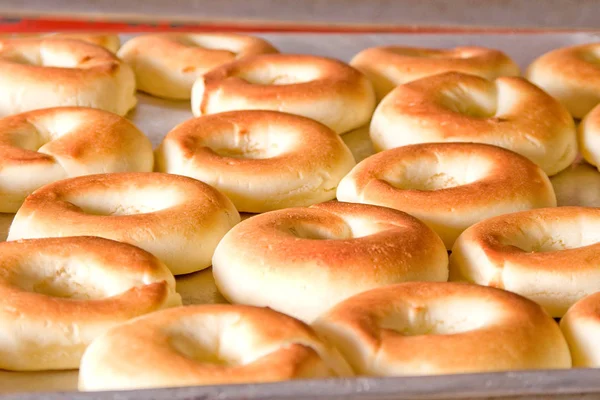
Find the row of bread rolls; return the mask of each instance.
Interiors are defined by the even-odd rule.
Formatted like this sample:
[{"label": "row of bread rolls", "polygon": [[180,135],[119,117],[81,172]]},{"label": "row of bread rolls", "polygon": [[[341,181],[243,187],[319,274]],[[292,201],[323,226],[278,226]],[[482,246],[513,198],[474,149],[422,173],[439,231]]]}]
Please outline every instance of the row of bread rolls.
[{"label": "row of bread rolls", "polygon": [[[574,122],[565,108],[542,90],[520,78],[498,78],[495,82],[462,73],[439,74],[397,86],[376,106],[372,84],[356,69],[334,60],[310,56],[279,55],[263,40],[233,35],[168,35],[142,37],[128,42],[118,54],[132,65],[140,89],[152,92],[189,84],[195,118],[172,129],[154,155],[145,136],[119,116],[87,108],[56,108],[8,116],[0,142],[7,186],[6,212],[17,212],[6,243],[0,244],[0,288],[5,294],[0,317],[8,327],[0,352],[0,368],[19,370],[78,368],[82,355],[80,387],[86,390],[282,380],[296,378],[360,375],[412,375],[538,368],[570,368],[571,355],[561,331],[549,314],[559,317],[570,307],[562,324],[576,365],[594,365],[595,296],[594,280],[594,209],[553,207],[557,200],[547,175],[565,169],[575,158],[577,146]],[[105,50],[70,38],[4,40],[0,53],[0,71],[7,71],[7,93],[19,82],[50,81],[20,96],[8,95],[4,115],[53,104],[57,80],[78,104],[124,113],[135,103],[131,82],[121,82],[129,67]],[[182,304],[172,275],[207,269],[211,264],[216,286],[227,300],[247,306],[172,307]],[[370,131],[375,150],[386,150],[357,164],[338,135],[364,126],[373,116]],[[401,50],[428,74],[459,69],[444,62],[453,52],[428,54]],[[515,75],[510,59],[496,52],[477,48],[474,58],[486,53],[500,75]],[[594,155],[593,111],[579,131],[585,159]],[[507,290],[445,282],[449,277]],[[239,211],[265,213],[239,223]],[[141,85],[149,65],[156,67],[149,80],[155,87]],[[561,268],[565,261],[589,262],[583,268]],[[262,55],[247,55],[241,50],[252,43]],[[90,121],[103,129],[93,133],[84,125]],[[321,203],[336,197],[352,203]],[[467,64],[470,53],[456,52]],[[200,58],[217,64],[199,65]],[[454,249],[449,262],[446,249]],[[250,306],[269,307],[284,313]]]}]

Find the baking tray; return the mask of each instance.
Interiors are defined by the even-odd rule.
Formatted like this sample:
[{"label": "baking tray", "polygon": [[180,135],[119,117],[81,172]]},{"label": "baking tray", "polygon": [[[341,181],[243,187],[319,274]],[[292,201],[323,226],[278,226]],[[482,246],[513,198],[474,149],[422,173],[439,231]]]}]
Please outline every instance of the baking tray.
[{"label": "baking tray", "polygon": [[[235,385],[93,393],[76,393],[77,372],[73,371],[22,373],[0,371],[0,400],[19,399],[44,399],[53,400],[62,398],[112,400],[164,399],[231,400],[319,399],[374,400],[401,399],[561,399],[571,398],[582,399],[600,398],[600,370],[588,369],[572,369],[556,371],[531,371],[420,377],[331,379],[327,380],[293,381],[271,384]],[[347,62],[359,51],[370,46],[392,44],[441,48],[462,45],[479,45],[503,50],[515,59],[523,69],[536,57],[554,48],[596,41],[600,38],[594,33],[462,34],[304,34],[256,34],[270,41],[283,52],[312,54],[337,58]],[[139,105],[128,116],[151,140],[155,148],[168,131],[179,123],[192,117],[190,103],[168,101],[139,94]],[[186,304],[226,302],[217,291],[210,270],[177,278],[178,288]],[[359,129],[342,136],[357,158],[362,159],[372,153],[367,129]],[[0,219],[0,241],[4,237],[9,215]],[[122,41],[128,40],[131,35],[122,35]]]}]

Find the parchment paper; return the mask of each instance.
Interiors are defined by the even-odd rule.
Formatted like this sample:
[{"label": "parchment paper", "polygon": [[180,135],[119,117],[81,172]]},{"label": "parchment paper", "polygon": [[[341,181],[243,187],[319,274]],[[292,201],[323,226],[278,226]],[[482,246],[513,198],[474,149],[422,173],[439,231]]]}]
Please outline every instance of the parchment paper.
[{"label": "parchment paper", "polygon": [[[441,48],[469,45],[475,45],[495,48],[506,52],[524,69],[535,57],[555,48],[599,40],[596,34],[565,33],[560,34],[508,34],[502,35],[412,34],[325,34],[270,34],[258,35],[270,41],[282,52],[320,55],[337,58],[347,62],[359,51],[370,46],[392,44]],[[128,116],[151,140],[154,146],[158,145],[167,132],[179,123],[193,117],[189,102],[173,102],[155,98],[139,93],[139,105]],[[23,373],[0,371],[0,393],[76,390],[77,373],[73,371],[53,372]],[[208,270],[178,278],[177,287],[186,304],[226,302],[217,291],[210,270]],[[343,136],[344,140],[359,161],[373,153],[367,129],[359,129]],[[562,184],[572,185],[564,191],[569,193],[563,197],[577,200],[581,197],[573,186],[573,179],[560,179]],[[4,239],[6,230],[11,216],[0,216],[0,239]],[[583,167],[575,170],[585,170],[586,180],[598,173],[593,168]],[[131,35],[123,35],[122,42],[126,41]]]}]

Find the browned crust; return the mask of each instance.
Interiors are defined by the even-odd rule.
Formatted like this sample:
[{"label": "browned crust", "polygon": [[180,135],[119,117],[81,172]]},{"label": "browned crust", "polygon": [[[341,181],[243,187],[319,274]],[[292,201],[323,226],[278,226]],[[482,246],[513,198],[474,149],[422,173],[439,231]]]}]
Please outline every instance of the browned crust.
[{"label": "browned crust", "polygon": [[[493,82],[480,77],[454,72],[450,72],[420,79],[397,87],[378,106],[373,116],[371,135],[376,148],[387,149],[404,145],[428,142],[474,142],[491,144],[512,150],[527,157],[542,167],[547,174],[552,175],[567,167],[576,158],[577,148],[574,122],[567,110],[556,100],[534,85],[520,77],[499,77]],[[487,110],[475,110],[483,107],[478,102],[478,98],[485,98]]]},{"label": "browned crust", "polygon": [[[554,195],[548,179],[540,168],[524,157],[510,151],[491,145],[472,143],[427,143],[396,148],[373,155],[357,165],[344,179],[349,181],[361,201],[401,210],[409,213],[417,211],[434,215],[442,215],[448,213],[467,213],[483,209],[493,210],[495,204],[503,204],[511,202],[524,203],[531,207],[540,207],[555,203]],[[480,165],[487,163],[490,167],[484,177],[468,184],[430,191],[424,190],[397,188],[385,179],[396,167],[426,160],[433,165],[443,158],[464,162],[473,162]]]},{"label": "browned crust", "polygon": [[447,255],[441,239],[422,222],[404,213],[387,208],[366,205],[337,202],[326,202],[306,208],[292,208],[261,214],[246,220],[231,230],[220,243],[213,258],[213,272],[217,286],[225,298],[236,303],[267,306],[310,322],[334,304],[361,291],[393,283],[412,280],[433,281],[447,281]]},{"label": "browned crust", "polygon": [[[141,59],[148,60],[152,59],[173,72],[191,72],[202,73],[228,62],[244,57],[259,54],[278,53],[277,49],[268,42],[260,38],[256,37],[232,33],[200,33],[194,34],[172,33],[162,33],[160,34],[149,34],[137,36],[125,43],[119,52],[119,56],[134,67]],[[228,50],[218,43],[225,40],[234,43],[237,51]],[[203,47],[201,41],[216,41],[211,47]]]},{"label": "browned crust", "polygon": [[[102,110],[84,107],[57,107],[30,111],[6,117],[0,119],[0,169],[35,163],[53,164],[62,158],[72,161],[76,160],[83,164],[104,162],[108,159],[122,158],[134,151],[148,153],[151,148],[150,142],[133,124],[123,117]],[[44,153],[20,147],[21,140],[44,146]],[[60,137],[41,138],[44,134],[39,132],[40,129],[44,131],[57,130],[49,134],[59,134]],[[63,126],[68,126],[69,131],[65,132],[63,127],[53,121],[64,118]]]},{"label": "browned crust", "polygon": [[518,65],[504,53],[500,51],[483,47],[469,46],[450,49],[438,49],[396,46],[379,46],[363,50],[353,57],[350,64],[366,74],[373,83],[379,100],[396,86],[424,77],[452,71],[481,76],[488,79],[494,79],[500,76],[518,76],[520,72]]},{"label": "browned crust", "polygon": [[[367,78],[357,70],[335,59],[306,55],[278,54],[262,54],[248,57],[223,65],[208,72],[198,79],[194,86],[203,88],[196,100],[192,94],[192,103],[198,107],[192,111],[197,115],[201,115],[238,109],[244,103],[246,108],[277,110],[301,115],[318,120],[338,132],[342,133],[361,126],[368,121],[375,104],[373,88]],[[281,76],[286,77],[290,70],[301,71],[311,79],[303,79],[298,83],[279,84],[259,83],[250,83],[243,79],[246,73],[257,70],[266,71],[274,78]],[[317,109],[327,102],[331,105],[329,110]]]},{"label": "browned crust", "polygon": [[[28,197],[14,219],[9,234],[9,239],[90,235],[103,237],[136,245],[156,255],[176,274],[188,273],[209,267],[212,253],[223,234],[239,221],[239,214],[229,199],[211,186],[187,177],[160,173],[112,173],[106,174],[90,175],[62,180],[42,187]],[[161,193],[165,193],[155,208],[145,209],[140,207],[147,203],[152,204]],[[93,213],[100,203],[116,209],[99,209],[100,215]],[[91,207],[91,214],[81,208],[77,204],[86,204]],[[120,211],[122,207],[132,207],[132,212]]]},{"label": "browned crust", "polygon": [[[556,323],[536,304],[515,294],[497,289],[468,284],[427,282],[408,282],[376,289],[356,295],[340,303],[318,320],[314,326],[330,340],[337,344],[359,373],[366,374],[403,375],[475,372],[501,370],[545,368],[570,368],[570,358],[567,346]],[[405,334],[385,327],[386,322],[399,315],[409,315],[406,330],[417,329],[422,320],[435,326],[436,321],[428,321],[428,316],[439,316],[439,309],[454,308],[453,315],[446,314],[443,318],[460,320],[464,317],[472,319],[472,328],[450,334]],[[349,347],[354,342],[357,348]]]},{"label": "browned crust", "polygon": [[[212,184],[229,196],[240,211],[261,212],[292,206],[310,205],[316,202],[330,200],[335,197],[335,188],[344,175],[355,165],[352,154],[337,134],[322,124],[304,117],[279,112],[258,110],[244,110],[208,115],[186,121],[169,132],[156,151],[157,171],[186,175]],[[275,148],[275,153],[265,158],[245,158],[243,150],[259,148],[266,153],[272,151],[270,147]],[[236,150],[243,156],[235,157],[218,153],[224,148]]]},{"label": "browned crust", "polygon": [[[551,273],[564,274],[565,279],[574,279],[577,273],[584,275],[590,270],[596,270],[600,260],[600,243],[574,248],[551,251],[531,251],[519,247],[519,240],[524,241],[528,230],[532,230],[533,234],[548,231],[547,241],[561,240],[560,228],[570,231],[581,228],[580,224],[585,221],[593,229],[594,224],[600,223],[600,209],[584,207],[564,207],[541,208],[497,216],[480,222],[472,226],[465,231],[461,240],[461,247],[465,244],[479,248],[492,265],[498,270],[498,279],[488,284],[502,288],[502,268],[506,263],[525,271],[530,270],[542,273]],[[556,237],[549,236],[556,233]]]},{"label": "browned crust", "polygon": [[598,68],[598,55],[599,43],[588,43],[590,44],[579,45],[556,49],[544,54],[532,62],[527,69],[526,74],[527,78],[563,103],[569,110],[575,118],[583,118],[588,111],[600,102],[600,68]]},{"label": "browned crust", "polygon": [[[110,387],[144,387],[217,384],[251,382],[270,382],[301,378],[332,377],[342,372],[333,366],[329,347],[321,341],[311,328],[299,321],[271,310],[244,306],[220,305],[203,305],[182,307],[165,311],[121,325],[103,337],[88,350],[81,367],[80,389],[97,388],[105,385]],[[225,341],[213,348],[190,350],[207,353],[221,353],[221,348],[229,347],[228,354],[234,359],[221,365],[195,360],[179,351],[173,346],[173,336],[193,336],[192,330],[205,324],[210,325],[211,333],[216,335],[218,341],[225,340],[225,336],[235,334],[243,354],[230,348],[235,344]],[[217,323],[219,332],[212,332]]]}]

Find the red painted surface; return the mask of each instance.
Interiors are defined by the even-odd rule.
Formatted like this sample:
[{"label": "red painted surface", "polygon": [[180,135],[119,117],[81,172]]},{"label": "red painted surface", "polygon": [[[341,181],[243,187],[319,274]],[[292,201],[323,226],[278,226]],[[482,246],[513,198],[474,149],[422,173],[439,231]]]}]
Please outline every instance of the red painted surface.
[{"label": "red painted surface", "polygon": [[447,27],[388,26],[356,26],[316,25],[285,24],[281,23],[250,24],[236,23],[192,24],[171,23],[167,22],[145,23],[113,22],[90,20],[48,19],[43,18],[37,19],[22,19],[0,18],[0,33],[68,32],[82,31],[131,33],[135,32],[194,31],[200,32],[205,31],[268,32],[304,32],[327,33],[474,33],[492,34],[497,33],[539,33],[539,30],[529,29],[475,28]]}]

